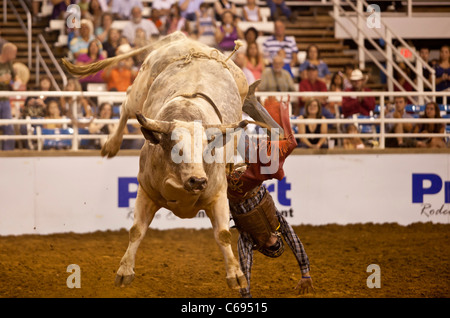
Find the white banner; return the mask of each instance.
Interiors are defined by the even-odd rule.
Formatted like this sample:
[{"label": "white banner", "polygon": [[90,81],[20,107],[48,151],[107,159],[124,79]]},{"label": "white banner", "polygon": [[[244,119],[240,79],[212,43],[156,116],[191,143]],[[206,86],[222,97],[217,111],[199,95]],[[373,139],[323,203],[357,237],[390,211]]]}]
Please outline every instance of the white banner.
[{"label": "white banner", "polygon": [[[450,223],[450,157],[446,154],[354,154],[350,155],[291,155],[285,163],[286,176],[282,181],[272,180],[265,183],[272,195],[278,208],[292,225],[308,224],[319,225],[332,223],[343,224],[372,222],[377,223],[391,222],[406,225],[416,222]],[[138,156],[121,156],[111,159],[104,159],[97,157],[22,157],[18,158],[0,157],[0,235],[39,234],[70,232],[82,233],[109,230],[128,229],[132,226],[133,210],[137,187],[137,178],[139,160]],[[211,228],[211,223],[202,211],[194,219],[180,219],[167,210],[161,209],[150,226],[157,229],[186,228]]]}]

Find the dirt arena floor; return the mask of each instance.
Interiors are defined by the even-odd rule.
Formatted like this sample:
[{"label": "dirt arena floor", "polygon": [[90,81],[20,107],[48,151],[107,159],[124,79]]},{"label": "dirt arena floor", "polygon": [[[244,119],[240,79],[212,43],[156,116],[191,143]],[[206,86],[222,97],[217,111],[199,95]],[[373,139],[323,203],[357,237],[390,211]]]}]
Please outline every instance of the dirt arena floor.
[{"label": "dirt arena floor", "polygon": [[[100,232],[88,234],[74,234],[7,236],[0,237],[0,297],[85,298],[121,297],[172,298],[232,298],[239,297],[238,293],[229,289],[226,284],[223,258],[213,238],[212,230],[196,230],[184,229],[163,231],[149,230],[137,253],[136,264],[136,276],[131,286],[124,288],[114,287],[115,273],[128,243],[128,233],[125,229],[120,231]],[[256,252],[252,277],[252,292],[254,297],[277,298],[313,297],[322,298],[409,298],[414,297],[423,298],[450,297],[450,224],[421,224],[402,226],[394,224],[372,224],[356,225],[298,226],[294,227],[303,242],[310,259],[315,289],[315,294],[298,295],[293,288],[301,277],[296,261],[289,249],[279,259],[269,259]],[[69,264],[78,264],[81,269],[81,288],[67,288],[66,281],[70,274],[66,270]],[[367,279],[371,273],[365,272],[369,264],[378,264],[381,270],[381,288],[367,288]],[[232,229],[234,251],[238,236],[237,231]]]}]

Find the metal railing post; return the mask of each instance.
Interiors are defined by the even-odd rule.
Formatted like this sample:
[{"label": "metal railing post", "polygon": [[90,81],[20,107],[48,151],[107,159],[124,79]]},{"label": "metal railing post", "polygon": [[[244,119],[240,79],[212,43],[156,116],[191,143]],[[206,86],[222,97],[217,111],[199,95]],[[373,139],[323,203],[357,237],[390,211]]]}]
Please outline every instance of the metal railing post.
[{"label": "metal railing post", "polygon": [[[359,13],[357,16],[357,38],[358,50],[359,68],[363,70],[364,68],[365,70],[365,56],[363,48],[364,46],[364,35],[362,31],[361,31],[364,26],[364,22],[361,15]],[[358,12],[363,13],[363,3],[361,0],[357,0],[357,8]]]}]

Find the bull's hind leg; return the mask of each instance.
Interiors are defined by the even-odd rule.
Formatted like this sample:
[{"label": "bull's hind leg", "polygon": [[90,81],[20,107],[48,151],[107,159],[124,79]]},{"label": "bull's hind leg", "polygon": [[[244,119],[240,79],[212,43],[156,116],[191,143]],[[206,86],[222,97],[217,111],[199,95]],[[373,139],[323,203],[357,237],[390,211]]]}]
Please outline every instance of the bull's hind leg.
[{"label": "bull's hind leg", "polygon": [[117,272],[114,285],[123,287],[130,284],[134,278],[134,270],[136,253],[142,239],[144,238],[148,228],[155,214],[159,209],[147,195],[139,185],[135,206],[134,222],[129,232],[129,245],[120,263],[120,266]]},{"label": "bull's hind leg", "polygon": [[228,286],[233,289],[247,288],[247,281],[231,248],[231,234],[229,230],[229,210],[226,192],[224,192],[215,203],[211,210],[206,210],[207,213],[211,220],[216,241],[224,256],[225,261],[226,273],[227,273],[226,278]]}]

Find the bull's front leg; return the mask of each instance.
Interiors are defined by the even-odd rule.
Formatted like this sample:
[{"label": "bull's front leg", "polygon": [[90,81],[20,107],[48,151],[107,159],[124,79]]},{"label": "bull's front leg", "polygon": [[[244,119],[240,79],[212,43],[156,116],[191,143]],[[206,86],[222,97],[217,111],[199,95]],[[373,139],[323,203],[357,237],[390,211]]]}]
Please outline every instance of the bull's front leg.
[{"label": "bull's front leg", "polygon": [[120,266],[117,272],[114,285],[123,287],[130,284],[133,280],[135,275],[134,270],[136,253],[141,241],[144,238],[148,228],[155,214],[159,209],[143,190],[139,185],[135,206],[134,217],[134,222],[129,232],[129,245],[120,263]]},{"label": "bull's front leg", "polygon": [[225,261],[226,273],[227,273],[226,278],[228,286],[233,289],[247,288],[247,281],[232,250],[231,243],[231,234],[229,230],[229,208],[226,195],[226,191],[224,191],[212,207],[206,211],[212,223],[215,239],[224,256]]}]

